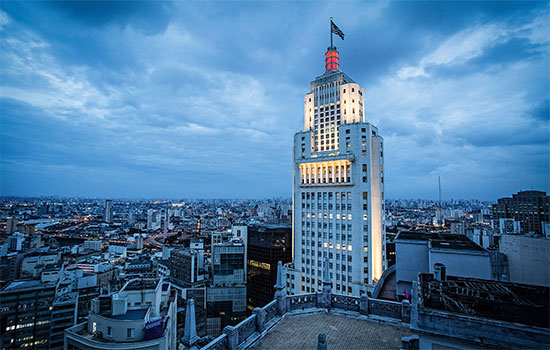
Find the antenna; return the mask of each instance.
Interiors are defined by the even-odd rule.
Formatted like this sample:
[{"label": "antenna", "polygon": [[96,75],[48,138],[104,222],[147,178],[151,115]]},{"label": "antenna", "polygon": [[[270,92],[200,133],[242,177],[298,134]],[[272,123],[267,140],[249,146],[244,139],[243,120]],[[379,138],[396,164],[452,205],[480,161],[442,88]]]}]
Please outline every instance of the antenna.
[{"label": "antenna", "polygon": [[441,208],[441,185],[440,176],[438,176],[438,180],[439,196],[439,205]]},{"label": "antenna", "polygon": [[163,237],[163,243],[166,243],[168,227],[166,218],[165,218],[164,222]]}]

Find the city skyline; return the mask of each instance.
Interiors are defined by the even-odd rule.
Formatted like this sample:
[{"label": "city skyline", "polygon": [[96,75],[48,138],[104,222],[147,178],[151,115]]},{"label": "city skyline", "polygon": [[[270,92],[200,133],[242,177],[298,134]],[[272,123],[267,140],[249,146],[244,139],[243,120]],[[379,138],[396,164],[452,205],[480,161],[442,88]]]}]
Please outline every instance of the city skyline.
[{"label": "city skyline", "polygon": [[168,2],[110,3],[69,2],[35,3],[4,2],[0,14],[0,27],[2,47],[1,90],[2,127],[1,188],[2,195],[42,195],[153,198],[231,198],[290,197],[292,183],[291,160],[292,134],[303,127],[303,96],[312,77],[323,74],[323,54],[329,44],[328,18],[332,15],[347,39],[335,43],[340,52],[341,68],[365,88],[365,119],[378,127],[385,140],[386,198],[437,198],[437,176],[442,178],[443,198],[471,198],[490,200],[532,188],[548,192],[548,68],[548,13],[545,2],[513,3],[349,3],[341,4],[233,3],[228,4]]}]

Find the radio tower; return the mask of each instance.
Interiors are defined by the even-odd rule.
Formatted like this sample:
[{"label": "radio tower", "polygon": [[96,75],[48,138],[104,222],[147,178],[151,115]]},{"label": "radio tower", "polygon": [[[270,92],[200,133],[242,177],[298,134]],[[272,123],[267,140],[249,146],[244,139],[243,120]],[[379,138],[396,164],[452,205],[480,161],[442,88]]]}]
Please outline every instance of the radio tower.
[{"label": "radio tower", "polygon": [[439,197],[439,205],[441,208],[441,187],[440,176],[438,176],[438,181]]},{"label": "radio tower", "polygon": [[166,243],[168,227],[166,218],[165,217],[164,224],[163,239],[163,243]]}]

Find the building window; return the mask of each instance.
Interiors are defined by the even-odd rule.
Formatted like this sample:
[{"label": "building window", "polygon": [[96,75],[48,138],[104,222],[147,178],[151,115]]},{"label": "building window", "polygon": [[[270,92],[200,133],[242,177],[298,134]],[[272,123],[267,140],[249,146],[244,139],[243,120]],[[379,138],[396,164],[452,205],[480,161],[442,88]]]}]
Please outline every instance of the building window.
[{"label": "building window", "polygon": [[135,329],[133,328],[128,328],[127,331],[127,337],[129,338],[133,338],[135,335]]},{"label": "building window", "polygon": [[107,334],[108,336],[112,336],[112,327],[108,326],[107,329]]}]

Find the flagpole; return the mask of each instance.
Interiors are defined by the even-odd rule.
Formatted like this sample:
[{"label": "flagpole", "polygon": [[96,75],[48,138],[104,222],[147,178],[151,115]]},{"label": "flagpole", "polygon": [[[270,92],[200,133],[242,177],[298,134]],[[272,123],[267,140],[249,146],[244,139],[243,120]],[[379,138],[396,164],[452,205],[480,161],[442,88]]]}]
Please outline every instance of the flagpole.
[{"label": "flagpole", "polygon": [[331,45],[330,45],[332,49],[333,46],[333,40],[332,25],[332,19],[334,18],[330,17],[330,31],[331,35],[330,33]]}]

